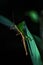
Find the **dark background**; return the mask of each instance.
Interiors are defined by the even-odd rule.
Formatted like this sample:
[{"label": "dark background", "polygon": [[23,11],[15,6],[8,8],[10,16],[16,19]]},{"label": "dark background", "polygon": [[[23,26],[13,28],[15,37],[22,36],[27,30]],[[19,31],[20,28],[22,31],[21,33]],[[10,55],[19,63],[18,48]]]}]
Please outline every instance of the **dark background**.
[{"label": "dark background", "polygon": [[[12,30],[11,30],[3,25],[1,23],[0,26],[0,50],[1,58],[1,62],[2,60],[6,61],[4,63],[6,62],[6,65],[9,61],[9,63],[14,63],[16,65],[17,64],[21,64],[32,65],[32,61],[31,60],[30,55],[29,53],[27,57],[26,57],[23,45],[21,41],[21,36],[16,36],[16,32]],[[15,24],[17,24],[23,20],[25,20],[28,27],[31,32],[32,33],[39,36],[40,36],[39,32],[40,34],[39,27],[39,23],[33,23],[31,19],[30,18],[25,16],[24,13],[27,11],[32,10],[36,10],[38,13],[39,14],[41,9],[43,9],[43,4],[42,6],[43,3],[42,2],[37,0],[38,1],[32,1],[30,0],[29,2],[26,0],[27,1],[21,0],[23,1],[19,0],[21,1],[15,1],[11,0],[13,1],[8,0],[10,1],[6,0],[0,0],[0,14],[6,17],[12,21],[13,21],[12,15],[12,11],[13,9],[14,13]],[[3,63],[2,61],[1,65]],[[5,59],[6,60],[4,60],[4,59]],[[8,61],[7,60],[8,58]]]}]

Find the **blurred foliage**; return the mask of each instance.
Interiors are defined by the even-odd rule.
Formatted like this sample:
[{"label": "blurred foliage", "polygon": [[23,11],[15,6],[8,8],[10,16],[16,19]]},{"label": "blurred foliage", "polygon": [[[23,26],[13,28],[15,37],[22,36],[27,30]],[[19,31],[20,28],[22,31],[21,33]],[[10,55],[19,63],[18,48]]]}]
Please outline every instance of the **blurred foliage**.
[{"label": "blurred foliage", "polygon": [[26,16],[29,16],[33,22],[37,23],[39,19],[39,15],[38,15],[37,11],[31,10],[33,11],[28,11],[26,14]]}]

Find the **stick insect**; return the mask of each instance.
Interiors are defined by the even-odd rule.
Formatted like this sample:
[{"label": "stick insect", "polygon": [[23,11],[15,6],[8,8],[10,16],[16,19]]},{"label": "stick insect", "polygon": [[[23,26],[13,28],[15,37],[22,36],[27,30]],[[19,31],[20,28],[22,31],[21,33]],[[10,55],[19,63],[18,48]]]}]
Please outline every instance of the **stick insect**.
[{"label": "stick insect", "polygon": [[22,38],[23,43],[26,54],[27,56],[28,54],[26,47],[25,40],[25,39],[22,33],[19,28],[14,24],[16,23],[13,23],[9,20],[3,16],[0,16],[0,23],[3,24],[11,29],[18,31],[18,34],[15,35],[17,35],[20,34]]}]

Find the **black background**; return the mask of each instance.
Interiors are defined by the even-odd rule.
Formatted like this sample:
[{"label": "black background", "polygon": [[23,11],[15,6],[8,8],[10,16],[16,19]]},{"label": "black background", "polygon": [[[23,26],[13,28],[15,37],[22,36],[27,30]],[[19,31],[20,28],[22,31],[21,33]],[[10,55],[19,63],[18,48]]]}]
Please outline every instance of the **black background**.
[{"label": "black background", "polygon": [[[28,56],[26,58],[25,51],[24,51],[24,48],[22,42],[21,42],[21,36],[16,36],[16,32],[12,30],[10,30],[10,29],[1,24],[0,24],[0,54],[1,54],[1,61],[2,61],[1,65],[3,62],[4,61],[4,63],[6,62],[6,64],[9,62],[9,63],[14,63],[16,65],[16,64],[26,64],[26,65],[32,65],[32,62],[29,53]],[[32,23],[31,19],[27,17],[24,14],[26,11],[29,11],[29,10],[36,10],[37,12],[40,13],[40,10],[43,9],[43,5],[42,5],[43,3],[41,1],[38,1],[38,0],[37,1],[31,1],[31,0],[29,2],[26,0],[25,2],[24,0],[21,1],[21,0],[20,1],[14,1],[13,0],[11,1],[9,0],[9,1],[8,0],[2,0],[0,1],[0,14],[6,17],[12,21],[14,20],[12,19],[12,9],[14,11],[15,24],[17,24],[23,20],[25,20],[26,21],[26,23],[30,31],[31,31],[31,33],[35,34],[35,35],[41,36],[39,35],[39,23],[38,24]],[[7,61],[7,59],[9,60]],[[29,21],[29,22],[28,21]],[[4,60],[5,59],[5,60]],[[3,60],[3,61],[2,60]]]}]

